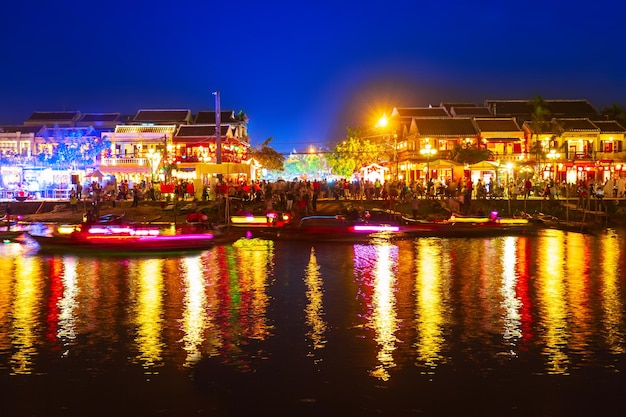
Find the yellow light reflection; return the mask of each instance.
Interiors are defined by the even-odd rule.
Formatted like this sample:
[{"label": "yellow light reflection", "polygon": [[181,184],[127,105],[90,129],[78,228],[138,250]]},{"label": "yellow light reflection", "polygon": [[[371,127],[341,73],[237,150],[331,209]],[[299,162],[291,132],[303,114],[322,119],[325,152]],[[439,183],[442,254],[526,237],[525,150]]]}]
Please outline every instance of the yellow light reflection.
[{"label": "yellow light reflection", "polygon": [[250,240],[238,241],[232,246],[236,248],[237,260],[238,279],[240,303],[239,308],[246,311],[245,323],[243,323],[243,335],[254,339],[263,340],[269,336],[271,328],[266,317],[269,298],[267,293],[268,275],[273,269],[274,253],[274,242],[269,240],[251,239]]},{"label": "yellow light reflection", "polygon": [[76,338],[76,331],[75,326],[76,322],[75,311],[77,307],[76,297],[78,292],[77,283],[77,275],[76,271],[77,263],[76,259],[71,257],[67,257],[63,259],[63,275],[62,279],[63,287],[63,296],[58,300],[59,314],[59,328],[57,332],[57,336],[65,345]]},{"label": "yellow light reflection", "polygon": [[204,333],[207,327],[207,296],[205,292],[205,283],[202,274],[202,264],[200,256],[183,258],[182,264],[183,276],[185,288],[184,301],[184,307],[182,321],[182,329],[184,333],[183,339],[184,349],[187,353],[185,365],[188,366],[192,365],[201,359],[201,353],[200,348],[205,338]]},{"label": "yellow light reflection", "polygon": [[624,274],[620,267],[624,262],[620,259],[620,246],[624,247],[623,242],[616,238],[614,239],[607,238],[602,240],[603,246],[600,252],[604,258],[600,263],[602,270],[600,276],[602,280],[602,308],[604,316],[603,322],[605,329],[605,339],[610,351],[614,354],[623,354],[625,351],[625,337],[623,328],[623,316],[624,306],[620,296],[620,279]]},{"label": "yellow light reflection", "polygon": [[538,315],[541,326],[544,330],[544,345],[543,352],[546,358],[547,372],[553,374],[568,374],[569,360],[566,349],[568,334],[566,296],[564,284],[564,275],[563,266],[564,260],[563,235],[556,233],[551,235],[546,235],[545,239],[540,240],[538,244],[538,252],[543,259],[538,264],[539,275],[537,282],[541,313]]},{"label": "yellow light reflection", "polygon": [[[307,288],[306,295],[308,303],[305,310],[306,316],[306,322],[310,329],[307,335],[311,341],[311,346],[313,350],[324,348],[326,341],[324,337],[326,330],[326,324],[323,318],[324,314],[323,307],[323,290],[322,292],[323,283],[314,248],[311,248],[309,262],[307,266],[304,279]],[[309,356],[314,355],[310,351]]]},{"label": "yellow light reflection", "polygon": [[395,308],[396,303],[394,290],[396,278],[394,270],[397,259],[397,253],[392,258],[392,247],[397,251],[397,247],[385,242],[380,241],[374,246],[376,251],[376,261],[374,271],[374,281],[373,308],[370,324],[376,334],[376,341],[379,347],[377,358],[380,364],[370,374],[386,382],[390,378],[389,369],[395,366],[393,355],[397,340],[394,333],[398,330],[397,315]]},{"label": "yellow light reflection", "polygon": [[502,295],[503,321],[504,326],[503,333],[503,338],[513,346],[522,335],[521,328],[521,310],[522,304],[516,293],[517,276],[516,273],[517,255],[516,251],[517,243],[517,239],[512,237],[505,238],[501,257],[502,275],[502,282],[501,293]]},{"label": "yellow light reflection", "polygon": [[34,366],[33,360],[37,353],[36,344],[39,313],[38,308],[41,303],[42,293],[41,272],[34,258],[28,257],[16,257],[15,262],[15,299],[13,309],[13,346],[14,352],[11,359],[12,374],[28,374],[32,373]]},{"label": "yellow light reflection", "polygon": [[589,242],[586,235],[575,233],[568,233],[566,243],[566,260],[565,264],[566,270],[564,274],[567,284],[566,304],[568,308],[570,329],[576,331],[568,331],[568,347],[570,352],[576,352],[580,354],[590,354],[589,348],[594,330],[591,324],[593,315],[591,309],[589,281],[589,264],[591,260]]},{"label": "yellow light reflection", "polygon": [[14,259],[2,257],[0,260],[0,341],[0,353],[4,353],[10,351],[11,341],[11,334],[10,330],[11,324],[11,305],[13,297],[13,293],[15,286],[15,266]]},{"label": "yellow light reflection", "polygon": [[139,353],[137,357],[146,370],[161,364],[163,345],[162,341],[163,315],[163,289],[162,260],[158,259],[139,260],[137,283],[137,296],[135,308],[137,332],[135,339]]},{"label": "yellow light reflection", "polygon": [[441,283],[441,276],[440,265],[438,261],[441,257],[441,247],[433,244],[427,240],[421,240],[416,243],[416,278],[415,282],[416,304],[416,316],[415,320],[418,337],[416,345],[418,362],[430,368],[435,368],[442,358],[440,353],[444,342],[443,330],[444,318],[444,310]]}]

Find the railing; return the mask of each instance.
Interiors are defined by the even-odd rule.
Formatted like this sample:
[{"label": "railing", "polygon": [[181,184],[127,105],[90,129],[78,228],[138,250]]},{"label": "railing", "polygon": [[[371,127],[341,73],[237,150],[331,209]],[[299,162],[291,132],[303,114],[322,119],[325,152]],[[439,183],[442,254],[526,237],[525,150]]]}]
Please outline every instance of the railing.
[{"label": "railing", "polygon": [[71,189],[67,188],[63,188],[61,189],[50,189],[30,191],[24,190],[0,190],[0,200],[5,201],[22,201],[31,199],[40,200],[69,200]]},{"label": "railing", "polygon": [[150,161],[146,158],[136,157],[124,157],[122,158],[102,158],[101,163],[102,166],[148,166]]}]

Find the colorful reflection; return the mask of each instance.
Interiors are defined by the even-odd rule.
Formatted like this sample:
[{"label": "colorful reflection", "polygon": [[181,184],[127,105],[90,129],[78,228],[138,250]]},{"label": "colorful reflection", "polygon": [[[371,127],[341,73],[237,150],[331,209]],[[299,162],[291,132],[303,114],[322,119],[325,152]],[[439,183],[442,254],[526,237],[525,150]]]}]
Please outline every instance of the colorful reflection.
[{"label": "colorful reflection", "polygon": [[76,298],[78,293],[77,278],[77,259],[72,257],[63,258],[63,271],[62,282],[63,290],[61,298],[58,301],[58,309],[59,311],[57,336],[63,345],[68,346],[76,337],[76,310],[78,303]]},{"label": "colorful reflection", "polygon": [[[376,241],[369,244],[339,246],[341,250],[307,246],[302,258],[302,246],[281,244],[279,252],[272,241],[251,239],[213,248],[196,256],[162,258],[99,259],[75,256],[24,256],[19,245],[0,251],[0,370],[10,374],[30,374],[79,365],[95,372],[105,372],[110,363],[149,375],[193,368],[204,358],[211,357],[239,371],[255,371],[255,364],[274,355],[273,333],[293,339],[302,337],[302,329],[289,321],[304,315],[308,349],[276,360],[292,360],[297,353],[308,366],[322,359],[367,376],[367,381],[402,381],[403,372],[415,367],[412,376],[441,374],[457,364],[487,374],[497,365],[506,370],[508,363],[523,363],[542,373],[571,374],[594,366],[621,370],[626,346],[624,264],[624,237],[607,235],[592,236],[548,230],[540,236],[506,237],[494,239],[420,239],[395,243]],[[293,264],[300,284],[289,288],[289,314],[276,314],[270,294],[282,294],[271,286],[284,286],[287,275],[294,283]],[[514,361],[499,360],[509,354]]]},{"label": "colorful reflection", "polygon": [[315,350],[324,348],[326,341],[324,335],[326,331],[326,322],[324,321],[323,300],[323,283],[320,271],[320,267],[317,261],[314,248],[311,248],[308,265],[307,266],[304,279],[306,286],[306,294],[307,304],[305,309],[306,319],[306,323],[310,330],[306,333],[310,341],[310,347],[309,356],[313,356]]},{"label": "colorful reflection", "polygon": [[397,339],[395,334],[398,328],[395,293],[396,273],[398,254],[398,247],[384,240],[380,240],[368,245],[354,245],[354,254],[356,279],[359,283],[360,291],[364,296],[367,310],[363,318],[367,320],[367,325],[375,334],[374,338],[378,346],[377,359],[378,364],[369,374],[384,381],[390,378],[389,369],[396,366],[393,356],[396,346]]},{"label": "colorful reflection", "polygon": [[503,337],[511,351],[511,354],[516,354],[514,350],[517,342],[522,336],[521,325],[521,318],[522,302],[517,296],[516,288],[517,288],[516,262],[517,256],[517,239],[513,237],[508,237],[504,239],[502,250],[500,257],[501,261],[502,274],[501,287],[503,319]]},{"label": "colorful reflection", "polygon": [[207,312],[207,294],[205,290],[205,282],[202,273],[202,260],[200,256],[183,258],[181,267],[184,286],[183,316],[181,322],[182,329],[184,333],[183,340],[183,348],[187,354],[185,362],[186,366],[192,365],[200,360],[202,352],[201,350],[205,337],[205,332],[209,324],[209,318]]},{"label": "colorful reflection", "polygon": [[129,270],[132,288],[131,301],[132,316],[135,326],[135,342],[138,352],[136,357],[147,373],[154,372],[156,367],[161,365],[164,344],[162,339],[163,325],[163,289],[164,285],[162,272],[163,260],[159,259],[132,260]]},{"label": "colorful reflection", "polygon": [[37,354],[37,348],[39,337],[38,331],[40,327],[38,321],[41,308],[41,301],[43,286],[39,265],[35,258],[18,256],[15,260],[15,282],[14,299],[12,311],[13,324],[11,332],[13,353],[11,359],[11,370],[13,374],[31,374],[34,369],[34,360]]},{"label": "colorful reflection", "polygon": [[442,250],[441,245],[429,240],[418,240],[415,245],[416,255],[415,264],[415,291],[416,299],[415,322],[417,333],[417,340],[416,347],[418,364],[433,369],[444,359],[441,353],[445,341],[444,328],[446,321],[445,315],[448,309],[445,303],[444,293],[450,271],[443,267],[448,264],[448,254]]},{"label": "colorful reflection", "polygon": [[538,265],[537,289],[540,302],[539,324],[543,329],[543,352],[546,362],[546,372],[553,374],[567,374],[569,370],[569,360],[567,348],[569,332],[567,318],[567,304],[564,278],[565,274],[564,270],[565,256],[562,234],[556,230],[538,243],[538,255],[542,257]]},{"label": "colorful reflection", "polygon": [[601,300],[605,340],[610,352],[615,355],[623,354],[626,350],[625,341],[625,332],[623,320],[624,309],[624,305],[620,287],[624,283],[619,280],[624,277],[624,253],[619,250],[624,247],[624,241],[616,236],[611,239],[603,239],[601,247],[599,265],[601,266],[600,275],[602,277],[601,284]]},{"label": "colorful reflection", "polygon": [[564,245],[564,258],[561,262],[564,266],[563,274],[566,286],[565,301],[568,317],[567,341],[570,355],[585,355],[590,353],[592,341],[592,331],[590,324],[593,313],[591,309],[590,296],[592,289],[592,284],[590,283],[589,268],[594,257],[590,243],[584,234],[571,233],[560,237]]}]

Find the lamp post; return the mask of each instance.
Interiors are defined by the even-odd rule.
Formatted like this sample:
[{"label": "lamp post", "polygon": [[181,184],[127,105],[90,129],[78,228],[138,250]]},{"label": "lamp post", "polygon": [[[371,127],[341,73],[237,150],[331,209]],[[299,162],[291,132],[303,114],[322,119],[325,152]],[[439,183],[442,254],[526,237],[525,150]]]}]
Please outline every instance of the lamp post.
[{"label": "lamp post", "polygon": [[557,173],[556,169],[557,167],[556,160],[560,158],[560,154],[555,151],[557,150],[553,149],[552,148],[546,156],[548,158],[552,160],[553,162],[553,179],[556,184],[557,180]]},{"label": "lamp post", "polygon": [[429,163],[431,155],[433,156],[437,153],[437,149],[432,149],[430,143],[427,143],[424,148],[420,149],[420,154],[425,155],[427,159],[427,169],[426,182],[428,185],[430,178],[430,167]]}]

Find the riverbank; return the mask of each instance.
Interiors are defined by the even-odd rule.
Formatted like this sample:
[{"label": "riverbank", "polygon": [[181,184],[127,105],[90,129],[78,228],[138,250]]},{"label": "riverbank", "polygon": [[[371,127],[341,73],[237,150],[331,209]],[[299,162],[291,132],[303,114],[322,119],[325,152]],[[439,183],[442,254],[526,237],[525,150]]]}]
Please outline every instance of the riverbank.
[{"label": "riverbank", "polygon": [[[593,221],[603,224],[625,225],[626,221],[626,204],[624,199],[608,199],[604,201],[588,200],[583,210],[578,200],[552,200],[537,198],[515,200],[499,199],[472,200],[468,214],[484,215],[496,210],[502,217],[513,217],[525,213],[544,213],[558,218],[563,221]],[[193,208],[193,202],[189,200],[176,202],[140,201],[136,207],[132,207],[132,200],[125,201],[107,202],[100,205],[100,215],[122,216],[128,222],[159,222],[182,223]],[[0,210],[9,210],[13,216],[19,216],[23,222],[79,223],[91,206],[90,201],[82,201],[78,203],[75,214],[67,201],[26,201],[0,203]],[[408,216],[412,216],[411,202],[397,202],[390,208],[388,200],[376,200],[320,199],[315,214],[333,215],[343,213],[355,208],[359,210],[384,209],[392,209]],[[452,212],[458,213],[462,208],[441,199],[419,199],[418,218],[430,220],[448,218]],[[195,203],[196,209],[205,213],[214,222],[220,222],[220,212],[215,201],[200,201]],[[265,209],[263,203],[243,202],[243,210],[256,214],[263,214]],[[231,214],[241,208],[235,199],[231,206]]]}]

